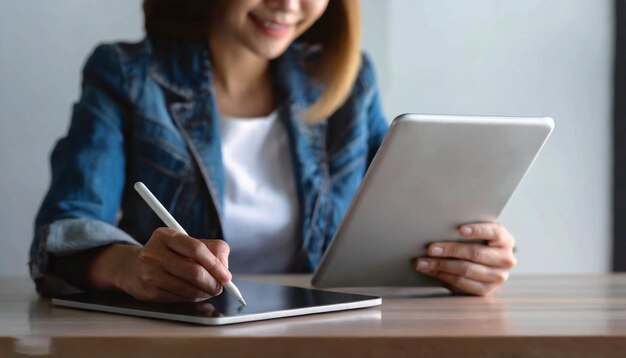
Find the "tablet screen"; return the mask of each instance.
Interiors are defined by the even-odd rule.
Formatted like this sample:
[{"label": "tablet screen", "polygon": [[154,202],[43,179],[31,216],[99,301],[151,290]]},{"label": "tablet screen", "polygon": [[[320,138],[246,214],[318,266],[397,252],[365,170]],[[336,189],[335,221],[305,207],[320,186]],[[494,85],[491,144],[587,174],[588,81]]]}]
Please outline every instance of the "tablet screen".
[{"label": "tablet screen", "polygon": [[240,290],[248,305],[243,306],[231,295],[225,291],[220,295],[198,303],[151,303],[138,301],[128,295],[105,293],[81,293],[52,299],[54,304],[69,307],[156,318],[175,320],[202,324],[217,325],[292,316],[333,311],[367,307],[377,305],[381,303],[380,297],[326,291],[246,281],[233,281]]}]

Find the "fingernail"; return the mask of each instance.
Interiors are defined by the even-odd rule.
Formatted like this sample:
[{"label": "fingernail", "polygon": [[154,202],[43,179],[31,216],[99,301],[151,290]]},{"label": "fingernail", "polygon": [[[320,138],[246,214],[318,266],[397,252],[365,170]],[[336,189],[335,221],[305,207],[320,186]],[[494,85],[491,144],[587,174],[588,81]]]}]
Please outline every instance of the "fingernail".
[{"label": "fingernail", "polygon": [[426,270],[430,267],[430,263],[427,260],[419,259],[416,268],[417,269],[421,271]]},{"label": "fingernail", "polygon": [[221,270],[222,280],[222,282],[226,282],[230,281],[232,276],[228,270]]},{"label": "fingernail", "polygon": [[435,256],[442,255],[444,250],[443,249],[441,246],[431,246],[430,250],[430,254]]},{"label": "fingernail", "polygon": [[461,234],[465,236],[468,236],[472,234],[473,230],[471,226],[463,226],[461,229]]}]

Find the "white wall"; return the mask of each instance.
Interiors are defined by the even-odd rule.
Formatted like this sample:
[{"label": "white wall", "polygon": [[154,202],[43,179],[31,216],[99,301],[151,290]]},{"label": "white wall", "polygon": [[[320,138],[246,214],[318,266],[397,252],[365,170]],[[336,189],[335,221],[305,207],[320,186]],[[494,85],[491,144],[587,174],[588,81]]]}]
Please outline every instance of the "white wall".
[{"label": "white wall", "polygon": [[[610,180],[610,101],[612,0],[465,0],[363,0],[364,46],[372,55],[377,65],[386,112],[389,117],[402,112],[523,115],[548,115],[556,118],[557,128],[549,144],[507,208],[502,220],[517,236],[520,248],[518,272],[602,272],[609,268],[610,221],[609,200]],[[1,0],[0,5],[0,127],[0,274],[26,273],[27,252],[32,235],[32,221],[49,181],[48,154],[56,139],[66,131],[72,102],[78,97],[81,66],[85,57],[97,42],[116,39],[138,39],[141,35],[140,0],[69,0],[15,1]]]}]

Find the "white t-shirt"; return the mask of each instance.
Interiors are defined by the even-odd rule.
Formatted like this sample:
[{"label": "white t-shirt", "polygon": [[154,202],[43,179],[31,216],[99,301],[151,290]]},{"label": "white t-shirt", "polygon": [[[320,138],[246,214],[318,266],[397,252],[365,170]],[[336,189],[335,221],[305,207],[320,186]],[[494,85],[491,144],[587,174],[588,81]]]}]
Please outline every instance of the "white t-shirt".
[{"label": "white t-shirt", "polygon": [[223,218],[223,235],[231,249],[229,260],[229,269],[235,273],[283,273],[288,272],[299,249],[298,231],[299,208],[297,193],[287,132],[283,124],[278,118],[278,112],[274,111],[266,117],[250,118],[238,118],[221,116],[220,120],[225,187]]}]

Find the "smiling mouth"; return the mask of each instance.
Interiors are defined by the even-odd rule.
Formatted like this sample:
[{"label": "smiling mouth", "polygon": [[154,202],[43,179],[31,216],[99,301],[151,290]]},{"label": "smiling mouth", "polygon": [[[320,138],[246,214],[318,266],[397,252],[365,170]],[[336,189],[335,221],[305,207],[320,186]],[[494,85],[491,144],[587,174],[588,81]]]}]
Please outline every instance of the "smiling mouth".
[{"label": "smiling mouth", "polygon": [[286,28],[290,26],[289,24],[281,23],[269,20],[262,20],[263,24],[266,26],[270,27],[270,28],[278,30]]},{"label": "smiling mouth", "polygon": [[294,24],[278,22],[272,20],[264,19],[251,15],[252,20],[256,25],[264,34],[268,36],[277,38],[282,37],[288,35],[295,26]]}]

